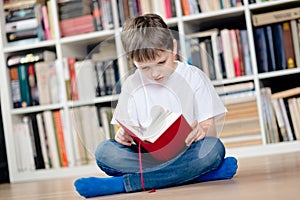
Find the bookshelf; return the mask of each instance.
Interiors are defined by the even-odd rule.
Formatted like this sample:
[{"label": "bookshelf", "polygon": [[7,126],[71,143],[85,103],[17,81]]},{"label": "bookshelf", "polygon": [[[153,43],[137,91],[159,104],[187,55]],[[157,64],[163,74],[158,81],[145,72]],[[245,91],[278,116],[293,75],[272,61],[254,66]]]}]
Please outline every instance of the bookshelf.
[{"label": "bookshelf", "polygon": [[[40,50],[48,49],[56,53],[57,65],[63,69],[64,59],[71,56],[87,58],[89,55],[86,48],[90,45],[94,45],[111,39],[115,45],[117,58],[118,68],[121,83],[128,74],[128,64],[123,54],[119,34],[122,20],[119,20],[119,1],[115,0],[111,0],[112,16],[114,28],[75,35],[61,37],[57,4],[58,0],[49,0],[52,10],[53,28],[54,39],[44,40],[38,42],[19,45],[12,45],[6,41],[5,26],[5,20],[1,20],[0,61],[0,75],[1,77],[0,84],[2,111],[6,145],[8,154],[7,157],[9,165],[10,179],[11,182],[18,182],[72,176],[86,175],[96,172],[102,173],[93,162],[83,165],[45,169],[20,171],[18,168],[18,157],[15,146],[16,144],[16,137],[14,131],[15,124],[25,116],[34,113],[40,113],[48,111],[62,110],[64,113],[63,118],[66,132],[70,134],[74,134],[74,126],[72,116],[73,108],[116,102],[118,98],[117,94],[103,96],[92,99],[77,101],[68,100],[66,88],[62,86],[62,101],[52,104],[33,106],[29,106],[25,108],[13,108],[11,94],[9,70],[7,66],[7,58],[13,55],[21,53],[34,52]],[[260,73],[258,69],[257,57],[255,47],[255,39],[253,34],[254,28],[251,15],[289,8],[300,7],[299,1],[295,0],[281,0],[266,2],[249,3],[245,0],[243,6],[229,8],[187,15],[183,13],[181,0],[174,0],[174,6],[173,17],[166,18],[167,23],[171,29],[178,31],[178,41],[181,53],[184,61],[188,61],[189,53],[187,49],[186,36],[193,33],[205,31],[213,28],[224,29],[242,29],[246,30],[249,48],[252,74],[236,77],[213,80],[214,86],[223,86],[252,81],[255,89],[252,95],[256,103],[259,128],[259,132],[253,135],[248,135],[238,138],[225,138],[224,141],[231,143],[240,143],[253,139],[262,141],[261,143],[238,147],[228,148],[227,154],[240,157],[255,156],[296,151],[300,151],[300,140],[274,143],[270,144],[266,142],[265,119],[262,106],[263,104],[260,89],[268,86],[272,88],[273,82],[280,78],[287,83],[282,83],[286,87],[278,87],[283,90],[299,86],[300,66],[291,69],[266,72]],[[154,0],[154,7],[158,9],[161,1]],[[0,19],[5,19],[3,12],[0,12]],[[0,1],[0,9],[4,6],[3,1]],[[65,79],[60,77],[62,83]],[[157,12],[162,12],[160,8]]]}]

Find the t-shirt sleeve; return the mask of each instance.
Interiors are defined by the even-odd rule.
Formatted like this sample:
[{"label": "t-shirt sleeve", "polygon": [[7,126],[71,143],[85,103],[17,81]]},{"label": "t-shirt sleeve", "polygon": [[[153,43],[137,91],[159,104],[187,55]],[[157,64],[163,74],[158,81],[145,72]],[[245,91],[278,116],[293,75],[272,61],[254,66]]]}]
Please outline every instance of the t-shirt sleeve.
[{"label": "t-shirt sleeve", "polygon": [[208,78],[203,72],[199,72],[199,75],[201,79],[200,82],[199,86],[195,92],[194,101],[194,115],[198,122],[200,122],[213,117],[216,119],[218,119],[226,114],[227,110],[218,94],[216,92],[211,82]]}]

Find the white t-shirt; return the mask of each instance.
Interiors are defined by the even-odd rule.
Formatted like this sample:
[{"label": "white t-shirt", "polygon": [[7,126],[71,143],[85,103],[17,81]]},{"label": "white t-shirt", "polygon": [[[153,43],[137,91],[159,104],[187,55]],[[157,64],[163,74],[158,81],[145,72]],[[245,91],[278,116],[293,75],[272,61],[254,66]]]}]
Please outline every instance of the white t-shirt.
[{"label": "white t-shirt", "polygon": [[210,81],[203,71],[196,67],[179,61],[176,69],[165,83],[161,84],[150,80],[144,77],[138,69],[130,76],[126,80],[123,85],[116,109],[112,120],[112,124],[117,124],[115,119],[117,119],[133,126],[138,126],[147,127],[152,121],[150,113],[152,106],[159,105],[167,110],[183,114],[189,123],[191,123],[196,120],[200,122],[212,117],[220,117],[226,113],[227,111],[223,103],[219,97]]}]

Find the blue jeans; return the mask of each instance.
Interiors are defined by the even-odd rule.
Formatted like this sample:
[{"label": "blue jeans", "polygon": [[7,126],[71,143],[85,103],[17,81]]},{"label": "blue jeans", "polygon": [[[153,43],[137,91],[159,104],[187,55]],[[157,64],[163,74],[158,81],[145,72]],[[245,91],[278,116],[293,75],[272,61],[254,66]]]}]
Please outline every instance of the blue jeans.
[{"label": "blue jeans", "polygon": [[[169,161],[163,162],[159,162],[153,159],[145,151],[142,155],[142,164],[143,168],[142,173],[144,180],[144,187],[147,189],[156,189],[180,185],[187,183],[200,176],[217,168],[223,161],[225,154],[225,149],[223,143],[218,138],[212,137],[206,137],[203,139],[194,143],[184,151],[176,157]],[[142,191],[141,175],[139,165],[139,158],[137,145],[133,145],[130,147],[120,144],[114,140],[107,140],[100,143],[96,151],[95,155],[97,163],[101,170],[105,172],[107,175],[114,176],[123,176],[124,180],[124,184],[126,192]]]}]

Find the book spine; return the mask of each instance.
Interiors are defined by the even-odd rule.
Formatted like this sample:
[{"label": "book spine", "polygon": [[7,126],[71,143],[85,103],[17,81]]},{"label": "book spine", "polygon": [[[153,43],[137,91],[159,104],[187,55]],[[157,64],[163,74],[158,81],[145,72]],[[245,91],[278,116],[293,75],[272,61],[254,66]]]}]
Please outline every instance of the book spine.
[{"label": "book spine", "polygon": [[269,24],[282,22],[300,18],[300,8],[290,8],[292,9],[288,9],[270,12],[265,13],[261,14],[257,14],[252,16],[254,26],[260,26]]},{"label": "book spine", "polygon": [[284,47],[285,51],[286,59],[287,68],[295,68],[296,66],[295,56],[293,43],[292,38],[292,33],[290,23],[288,20],[287,22],[283,22],[282,24]]},{"label": "book spine", "polygon": [[282,26],[282,24],[278,23],[279,24],[275,24],[271,27],[273,27],[273,38],[277,38],[274,41],[275,52],[276,64],[278,70],[287,69],[287,66],[285,53],[283,37]]},{"label": "book spine", "polygon": [[32,19],[27,19],[18,21],[10,22],[5,24],[5,30],[7,33],[21,31],[23,30],[36,28],[38,25],[37,19],[35,18],[30,18]]},{"label": "book spine", "polygon": [[49,23],[49,19],[47,7],[48,6],[44,5],[42,7],[42,17],[43,23],[45,34],[45,38],[46,40],[50,40],[51,38],[51,32]]},{"label": "book spine", "polygon": [[72,94],[72,100],[76,101],[77,100],[79,99],[78,92],[77,84],[76,82],[76,78],[75,65],[76,59],[73,57],[69,57],[68,60],[68,64],[70,76],[70,82]]},{"label": "book spine", "polygon": [[60,165],[63,167],[68,167],[68,163],[67,152],[65,144],[65,140],[64,136],[62,123],[60,111],[59,110],[55,110],[54,112],[53,110],[53,117],[55,125],[56,140],[58,148],[58,152],[60,155]]},{"label": "book spine", "polygon": [[30,90],[31,100],[33,106],[35,105],[39,105],[39,101],[38,90],[37,86],[36,77],[35,73],[34,64],[30,64],[28,67],[28,81]]},{"label": "book spine", "polygon": [[29,86],[28,79],[28,69],[26,65],[20,65],[18,68],[18,73],[20,85],[21,97],[21,103],[22,107],[27,107],[31,105],[31,99]]},{"label": "book spine", "polygon": [[10,82],[12,98],[13,108],[17,108],[21,107],[21,98],[20,83],[18,73],[18,68],[16,67],[11,67],[10,69],[9,67],[10,77]]}]

